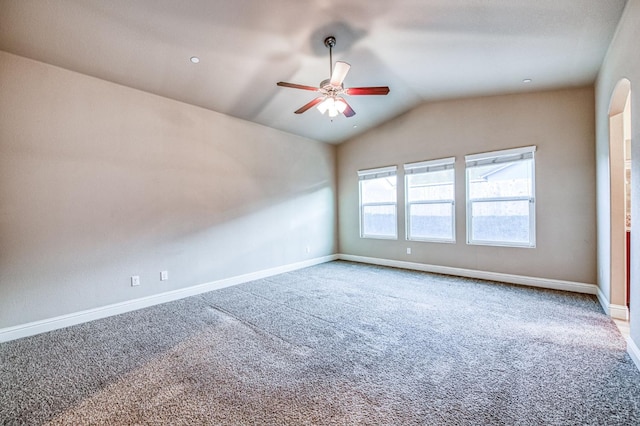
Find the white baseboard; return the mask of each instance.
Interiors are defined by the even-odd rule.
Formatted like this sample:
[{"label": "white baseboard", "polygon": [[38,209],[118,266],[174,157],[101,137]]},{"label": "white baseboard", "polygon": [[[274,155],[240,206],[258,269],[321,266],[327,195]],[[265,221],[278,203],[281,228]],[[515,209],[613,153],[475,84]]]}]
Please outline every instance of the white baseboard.
[{"label": "white baseboard", "polygon": [[6,328],[0,330],[0,343],[95,320],[136,310],[243,283],[260,279],[308,267],[338,259],[363,263],[480,279],[559,290],[598,295],[597,296],[606,313],[614,318],[628,320],[628,310],[625,306],[611,305],[596,285],[574,282],[458,268],[352,255],[339,254],[322,257],[219,280],[181,289],[65,315]]},{"label": "white baseboard", "polygon": [[618,319],[625,321],[628,321],[630,316],[629,315],[629,309],[627,306],[611,304],[609,306],[609,316],[613,318]]},{"label": "white baseboard", "polygon": [[339,254],[339,259],[344,260],[400,268],[457,276],[494,281],[551,289],[590,294],[596,295],[598,292],[598,287],[594,284],[589,284],[576,282],[533,277],[483,271],[441,266],[410,262],[367,257],[351,255]]},{"label": "white baseboard", "polygon": [[630,337],[627,340],[627,350],[631,358],[635,364],[639,371],[640,369],[640,349]]},{"label": "white baseboard", "polygon": [[338,255],[330,255],[237,276],[158,294],[69,314],[6,328],[0,330],[0,342],[5,342],[79,324],[160,304],[239,284],[264,278],[308,267],[338,259]]},{"label": "white baseboard", "polygon": [[628,321],[630,316],[628,307],[623,305],[618,305],[609,303],[608,297],[598,288],[597,295],[599,301],[603,309],[607,315],[613,318],[625,321]]}]

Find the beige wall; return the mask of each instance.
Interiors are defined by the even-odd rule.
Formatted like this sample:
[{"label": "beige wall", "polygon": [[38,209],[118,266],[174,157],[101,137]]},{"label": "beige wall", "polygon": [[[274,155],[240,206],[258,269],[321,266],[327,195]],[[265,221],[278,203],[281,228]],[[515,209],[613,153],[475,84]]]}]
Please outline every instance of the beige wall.
[{"label": "beige wall", "polygon": [[[0,51],[0,328],[11,326],[137,298],[336,253],[335,147],[303,138],[9,54]],[[142,286],[130,287],[131,275],[141,275]],[[159,282],[160,270],[169,270],[169,281]]]},{"label": "beige wall", "polygon": [[598,283],[605,296],[609,296],[611,291],[609,278],[611,274],[610,219],[611,212],[609,182],[609,108],[611,97],[617,84],[621,79],[626,78],[631,81],[631,109],[632,201],[631,282],[630,319],[631,336],[636,346],[640,346],[640,266],[640,237],[637,230],[640,214],[640,143],[640,64],[640,57],[637,53],[637,44],[640,39],[640,0],[630,0],[627,5],[616,34],[600,71],[596,84],[596,128],[597,133],[596,146],[598,211]]},{"label": "beige wall", "polygon": [[[339,237],[339,252],[346,254],[415,262],[434,265],[596,284],[596,267],[594,133],[594,93],[592,87],[567,90],[456,100],[425,104],[398,118],[338,147]],[[403,163],[456,156],[456,244],[404,241],[403,179],[399,179],[399,239],[395,241],[359,238],[357,170],[397,164],[401,170]],[[537,248],[512,248],[466,245],[465,182],[464,155],[525,146],[536,145]],[[412,255],[406,255],[406,247],[412,247]]]}]

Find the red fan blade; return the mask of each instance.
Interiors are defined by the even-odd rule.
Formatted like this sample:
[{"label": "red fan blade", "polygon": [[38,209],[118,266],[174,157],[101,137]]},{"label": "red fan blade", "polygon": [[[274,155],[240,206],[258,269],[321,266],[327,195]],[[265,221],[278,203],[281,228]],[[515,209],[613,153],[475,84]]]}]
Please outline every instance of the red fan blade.
[{"label": "red fan blade", "polygon": [[350,68],[350,64],[338,60],[335,64],[330,80],[330,84],[337,87],[341,86]]},{"label": "red fan blade", "polygon": [[345,90],[345,93],[349,95],[387,95],[390,91],[389,87],[385,86],[379,87],[366,87],[350,88]]},{"label": "red fan blade", "polygon": [[344,98],[338,98],[347,105],[343,113],[346,118],[354,116],[356,113],[346,101]]},{"label": "red fan blade", "polygon": [[290,83],[284,82],[278,82],[277,85],[282,87],[286,87],[298,89],[313,91],[319,91],[319,88],[308,86]]},{"label": "red fan blade", "polygon": [[295,111],[295,114],[301,114],[305,112],[325,99],[325,97],[324,96],[320,96],[311,101]]}]

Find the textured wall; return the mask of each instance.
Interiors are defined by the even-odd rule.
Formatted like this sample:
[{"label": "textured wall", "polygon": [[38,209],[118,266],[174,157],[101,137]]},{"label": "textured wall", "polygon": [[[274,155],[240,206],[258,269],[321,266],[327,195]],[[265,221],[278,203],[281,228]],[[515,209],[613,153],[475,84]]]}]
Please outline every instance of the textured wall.
[{"label": "textured wall", "polygon": [[[335,148],[275,130],[2,52],[0,54],[0,328],[56,316],[332,254],[336,248]],[[141,275],[142,286],[130,287],[131,275]],[[169,281],[159,282],[159,271],[169,270]]]},{"label": "textured wall", "polygon": [[640,143],[640,71],[640,57],[637,53],[637,42],[640,38],[640,0],[630,0],[628,3],[598,77],[596,85],[596,115],[597,137],[596,143],[598,203],[598,250],[599,284],[603,292],[608,296],[610,289],[610,264],[611,250],[609,242],[610,223],[609,158],[609,128],[608,117],[610,101],[616,85],[621,79],[626,78],[631,81],[631,102],[632,202],[631,283],[630,309],[631,313],[631,336],[637,346],[640,346],[640,258],[640,237],[637,231],[640,217]]},{"label": "textured wall", "polygon": [[[339,193],[339,249],[341,253],[495,272],[595,284],[596,268],[594,133],[594,93],[592,87],[565,90],[457,100],[425,104],[398,118],[338,147]],[[358,238],[358,191],[357,170],[392,165],[402,167],[403,163],[456,156],[456,244],[404,241],[403,179],[399,179],[399,239],[395,241]],[[537,248],[512,248],[466,245],[465,181],[464,155],[525,146],[536,145]],[[412,255],[406,255],[406,247],[412,247]]]}]

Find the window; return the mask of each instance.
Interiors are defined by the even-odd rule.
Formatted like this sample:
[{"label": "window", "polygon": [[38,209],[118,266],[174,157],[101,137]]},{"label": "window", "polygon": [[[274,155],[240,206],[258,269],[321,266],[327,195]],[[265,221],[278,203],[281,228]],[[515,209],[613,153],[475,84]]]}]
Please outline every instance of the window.
[{"label": "window", "polygon": [[467,204],[467,243],[472,244],[501,245],[507,246],[535,247],[535,174],[534,155],[536,146],[466,156]]},{"label": "window", "polygon": [[414,240],[444,242],[455,242],[455,236],[454,165],[455,157],[408,164],[404,164],[406,200],[406,234],[408,240]]},{"label": "window", "polygon": [[382,168],[358,171],[360,194],[360,234],[362,238],[382,238],[397,239],[397,221],[396,166]]}]

